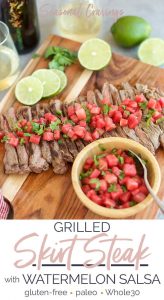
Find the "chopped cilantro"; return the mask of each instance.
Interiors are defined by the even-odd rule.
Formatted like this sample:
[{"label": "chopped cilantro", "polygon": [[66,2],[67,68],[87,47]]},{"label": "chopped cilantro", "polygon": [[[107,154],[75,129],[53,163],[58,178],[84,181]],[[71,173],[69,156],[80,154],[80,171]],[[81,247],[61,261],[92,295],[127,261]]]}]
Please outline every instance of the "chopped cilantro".
[{"label": "chopped cilantro", "polygon": [[50,125],[50,129],[53,131],[58,129],[58,125],[62,123],[61,122],[59,119],[56,121],[51,123]]},{"label": "chopped cilantro", "polygon": [[98,178],[94,178],[90,180],[90,183],[93,184],[95,183],[96,185],[95,189],[97,192],[100,188],[100,180]]},{"label": "chopped cilantro", "polygon": [[130,113],[128,110],[125,110],[124,113],[127,117],[131,114]]},{"label": "chopped cilantro", "polygon": [[23,138],[21,138],[19,142],[21,144],[19,145],[24,145],[25,143],[25,139]]},{"label": "chopped cilantro", "polygon": [[101,154],[97,155],[94,155],[94,162],[97,167],[99,164],[99,159],[104,157],[107,155],[105,154]]},{"label": "chopped cilantro", "polygon": [[63,143],[62,140],[58,140],[58,144],[61,145]]},{"label": "chopped cilantro", "polygon": [[126,193],[127,189],[125,185],[123,185],[121,186],[121,187],[124,193],[125,191]]},{"label": "chopped cilantro", "polygon": [[157,125],[158,124],[159,124],[164,121],[164,117],[162,117],[156,120]]},{"label": "chopped cilantro", "polygon": [[80,180],[85,179],[83,178],[89,177],[92,171],[93,170],[89,170],[86,172],[81,172],[80,175]]},{"label": "chopped cilantro", "polygon": [[118,156],[118,159],[120,164],[124,164],[124,158],[122,156]]},{"label": "chopped cilantro", "polygon": [[119,177],[120,180],[124,179],[125,175],[124,171],[121,171]]},{"label": "chopped cilantro", "polygon": [[117,189],[116,184],[111,184],[109,188],[108,187],[108,192],[117,192]]},{"label": "chopped cilantro", "polygon": [[24,133],[24,136],[29,137],[32,135],[29,133]]},{"label": "chopped cilantro", "polygon": [[55,46],[52,46],[48,47],[45,53],[44,57],[47,59],[51,59],[50,63],[49,64],[49,68],[51,69],[55,69],[64,70],[66,66],[70,66],[72,64],[76,62],[77,58],[77,52],[70,51],[69,49],[63,47]]},{"label": "chopped cilantro", "polygon": [[147,114],[145,118],[147,126],[149,126],[153,115],[155,111],[154,109],[149,109]]},{"label": "chopped cilantro", "polygon": [[105,170],[104,172],[103,170],[101,173],[102,176],[105,176],[106,174]]},{"label": "chopped cilantro", "polygon": [[101,151],[106,151],[106,148],[101,144],[99,144],[98,147],[99,147]]},{"label": "chopped cilantro", "polygon": [[40,129],[40,125],[37,123],[33,122],[31,123],[33,132],[38,133],[36,132]]},{"label": "chopped cilantro", "polygon": [[76,124],[71,120],[65,120],[64,123],[67,124],[69,123],[74,126]]},{"label": "chopped cilantro", "polygon": [[117,148],[113,148],[111,152],[112,154],[116,154],[118,150]]},{"label": "chopped cilantro", "polygon": [[136,205],[136,202],[134,201],[130,201],[129,203],[130,207],[132,207]]},{"label": "chopped cilantro", "polygon": [[94,163],[97,167],[99,165],[98,156],[99,155],[94,155],[93,160],[94,158]]},{"label": "chopped cilantro", "polygon": [[6,142],[10,139],[9,138],[8,136],[4,136],[1,140],[2,143]]},{"label": "chopped cilantro", "polygon": [[103,112],[103,114],[107,115],[111,109],[111,108],[108,104],[104,104],[102,108]]},{"label": "chopped cilantro", "polygon": [[63,135],[63,136],[66,140],[68,137],[68,135],[64,134]]},{"label": "chopped cilantro", "polygon": [[122,107],[125,111],[126,107],[125,104],[124,106],[123,104]]},{"label": "chopped cilantro", "polygon": [[56,114],[61,116],[62,115],[62,111],[61,110],[57,110],[56,113]]},{"label": "chopped cilantro", "polygon": [[91,119],[91,114],[88,108],[84,105],[82,106],[85,111],[86,115],[86,123],[90,123]]},{"label": "chopped cilantro", "polygon": [[139,107],[143,110],[145,110],[147,107],[147,102],[145,100],[144,102],[140,102],[139,105]]}]

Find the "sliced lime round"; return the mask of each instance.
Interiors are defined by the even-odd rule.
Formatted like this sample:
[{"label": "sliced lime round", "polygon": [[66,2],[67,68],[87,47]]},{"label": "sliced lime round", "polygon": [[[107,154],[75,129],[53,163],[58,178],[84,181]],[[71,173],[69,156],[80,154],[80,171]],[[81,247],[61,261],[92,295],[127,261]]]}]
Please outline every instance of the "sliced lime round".
[{"label": "sliced lime round", "polygon": [[111,50],[111,48],[109,44],[103,40],[96,38],[92,38],[94,39],[90,39],[83,43],[79,50],[78,55],[79,60],[81,65],[87,69],[92,70],[99,70],[105,67],[110,61],[112,55]]},{"label": "sliced lime round", "polygon": [[60,88],[58,92],[56,93],[58,94],[62,92],[67,85],[68,80],[66,75],[63,71],[55,69],[50,70],[53,71],[60,79]]},{"label": "sliced lime round", "polygon": [[15,93],[16,99],[23,104],[28,105],[33,105],[38,102],[42,98],[43,94],[43,88],[42,84],[40,80],[34,77],[28,76],[30,77],[26,77],[19,81],[16,86]]},{"label": "sliced lime round", "polygon": [[32,74],[32,77],[34,77],[40,80],[43,86],[43,97],[49,97],[56,94],[59,91],[60,87],[60,80],[59,76],[52,71],[50,70],[44,69],[40,69],[36,71]]},{"label": "sliced lime round", "polygon": [[159,38],[148,38],[150,39],[146,39],[140,46],[138,52],[138,56],[141,61],[155,66],[159,66],[164,64],[164,40]]}]

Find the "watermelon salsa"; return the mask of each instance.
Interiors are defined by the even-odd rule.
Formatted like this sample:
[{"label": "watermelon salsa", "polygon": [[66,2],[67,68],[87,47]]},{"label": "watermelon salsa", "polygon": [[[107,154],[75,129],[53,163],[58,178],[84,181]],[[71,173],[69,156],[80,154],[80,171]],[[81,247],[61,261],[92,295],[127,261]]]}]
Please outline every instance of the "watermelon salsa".
[{"label": "watermelon salsa", "polygon": [[135,160],[132,155],[128,152],[123,150],[114,148],[110,153],[101,153],[98,155],[94,155],[94,157],[90,157],[85,161],[80,177],[81,187],[83,191],[88,198],[95,203],[99,205],[107,208],[122,209],[131,207],[141,202],[145,199],[148,194],[148,191],[144,181],[143,176],[138,174],[141,174],[141,170],[139,170]]},{"label": "watermelon salsa", "polygon": [[42,140],[48,142],[56,140],[59,144],[62,143],[62,139],[70,139],[73,141],[80,139],[88,143],[96,140],[102,137],[105,132],[110,132],[118,127],[127,127],[130,129],[135,129],[143,119],[146,123],[146,126],[150,126],[151,122],[158,125],[164,121],[164,97],[157,100],[151,99],[147,102],[142,94],[136,96],[134,100],[128,98],[123,101],[119,106],[111,104],[110,100],[104,98],[101,102],[101,107],[94,103],[89,103],[82,104],[78,103],[74,103],[66,107],[66,116],[64,116],[62,111],[57,111],[55,116],[52,112],[46,113],[43,117],[34,119],[30,121],[23,119],[18,120],[14,125],[11,132],[8,129],[8,132],[0,131],[0,141],[3,143],[8,143],[14,147],[29,143],[40,144]]}]

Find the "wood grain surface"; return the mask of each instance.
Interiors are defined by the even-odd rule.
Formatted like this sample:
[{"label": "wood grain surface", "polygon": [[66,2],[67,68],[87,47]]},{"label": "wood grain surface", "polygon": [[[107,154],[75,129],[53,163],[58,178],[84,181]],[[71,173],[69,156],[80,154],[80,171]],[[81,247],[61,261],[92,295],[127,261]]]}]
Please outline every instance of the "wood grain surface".
[{"label": "wood grain surface", "polygon": [[[3,167],[3,160],[4,152],[3,145],[0,145],[0,184],[4,194],[14,205],[15,219],[103,219],[99,216],[94,214],[82,205],[74,193],[71,181],[71,166],[66,175],[55,175],[51,168],[46,172],[42,172],[41,174],[17,175],[8,176],[4,174]],[[86,94],[87,89],[101,88],[103,84],[107,80],[115,85],[119,85],[123,82],[128,81],[133,85],[137,82],[148,84],[150,86],[157,87],[164,90],[164,70],[144,64],[134,59],[115,54],[113,54],[112,60],[109,65],[102,71],[93,73],[82,68],[78,63],[68,68],[66,72],[68,79],[68,83],[67,87],[59,98],[68,102],[74,99],[80,94]],[[43,44],[37,52],[42,55],[47,47],[51,45],[58,45],[66,47],[72,50],[78,50],[80,43],[72,41],[56,36],[50,36]],[[42,56],[31,60],[19,78],[30,75],[34,70],[47,67],[47,63]],[[0,105],[0,112],[5,111],[14,104],[15,108],[19,105],[15,98],[14,91],[14,85],[9,91],[3,100]],[[131,219],[155,219],[158,209],[154,202],[149,208],[133,217]],[[162,183],[164,179],[164,152],[160,149],[156,155],[160,166],[162,175]],[[158,195],[164,199],[164,191],[162,184]]]}]

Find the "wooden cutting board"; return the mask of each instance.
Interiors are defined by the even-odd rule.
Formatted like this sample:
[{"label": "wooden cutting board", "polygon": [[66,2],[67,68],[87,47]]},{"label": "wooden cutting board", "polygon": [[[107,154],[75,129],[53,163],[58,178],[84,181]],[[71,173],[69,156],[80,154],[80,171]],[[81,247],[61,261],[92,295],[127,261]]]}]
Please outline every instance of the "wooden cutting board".
[{"label": "wooden cutting board", "polygon": [[[15,212],[15,219],[102,219],[99,216],[94,214],[84,207],[75,195],[71,182],[71,167],[67,174],[58,176],[54,174],[51,168],[47,171],[38,175],[34,174],[26,175],[12,175],[8,176],[4,174],[3,165],[4,147],[0,144],[0,183],[5,197],[9,199],[13,204]],[[64,101],[68,101],[74,99],[80,94],[86,94],[87,89],[92,89],[96,87],[101,87],[104,81],[108,80],[110,82],[117,85],[128,80],[132,85],[138,82],[143,83],[160,88],[164,90],[164,70],[142,63],[134,59],[116,54],[113,54],[112,60],[109,66],[103,71],[93,73],[83,69],[78,63],[70,67],[66,71],[68,78],[68,86],[60,97]],[[51,45],[58,45],[66,47],[72,50],[78,50],[80,43],[65,39],[58,36],[50,36],[43,44],[37,52],[42,55],[47,47]],[[31,74],[34,70],[47,67],[47,63],[42,56],[31,60],[22,73],[19,79],[23,77]],[[4,98],[0,105],[0,113],[5,111],[13,105],[18,105],[14,95],[14,87],[12,87]],[[133,217],[132,219],[155,219],[158,209],[154,202],[149,208]],[[160,166],[162,175],[162,183],[164,180],[164,152],[160,149],[156,155]],[[159,196],[164,199],[164,190],[161,185]]]}]

